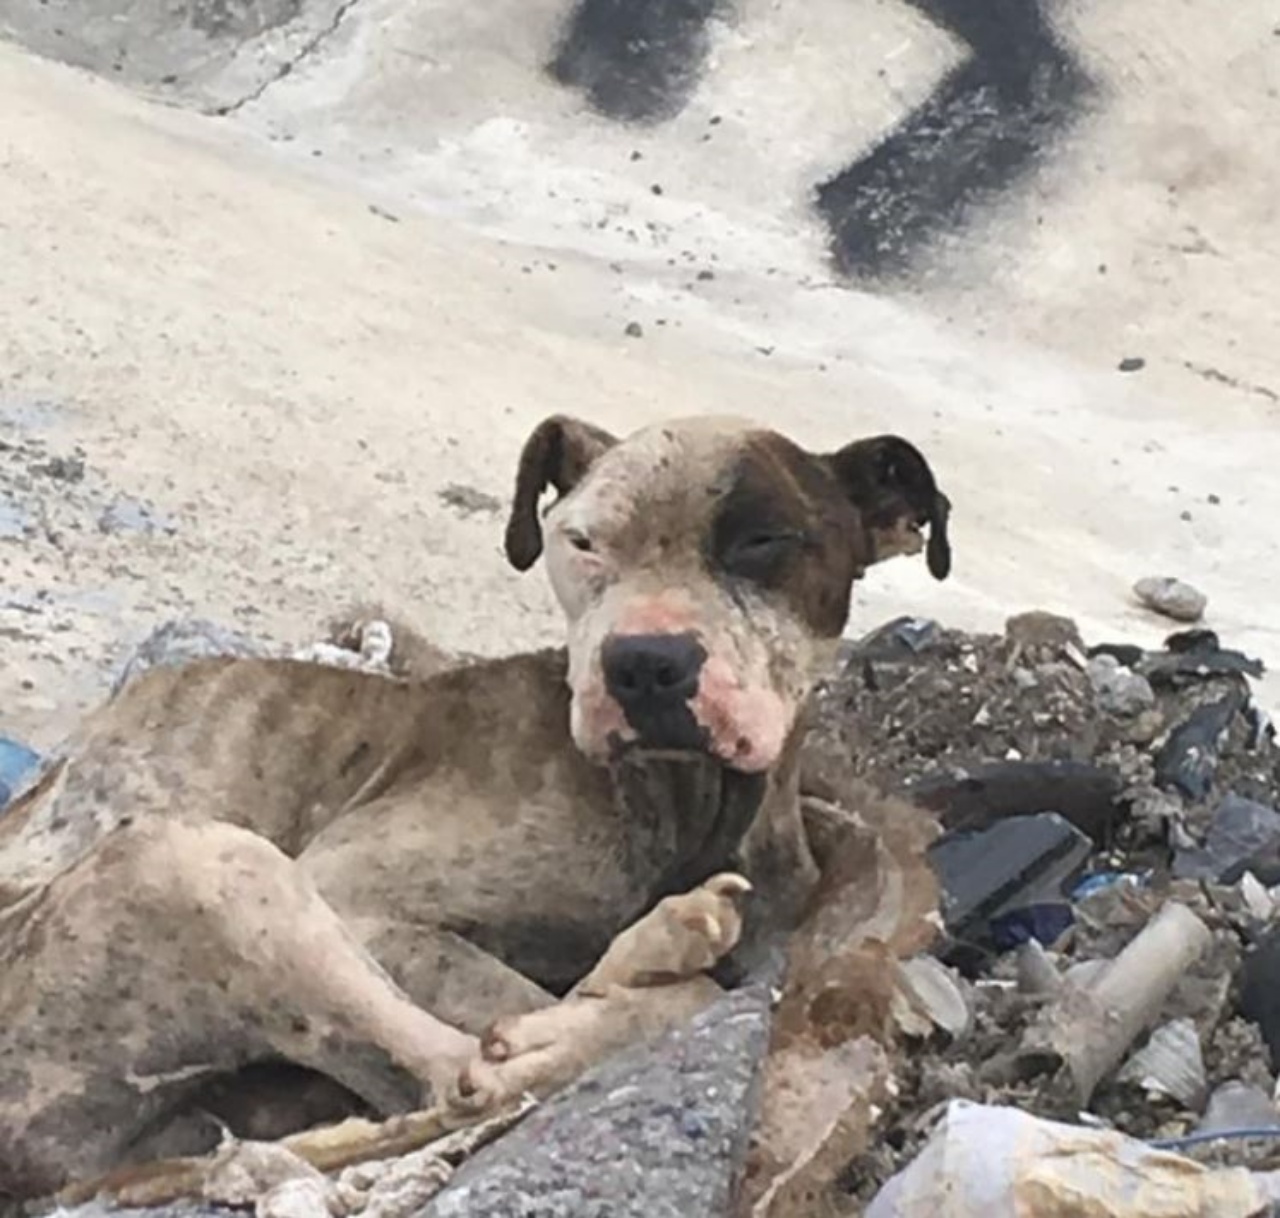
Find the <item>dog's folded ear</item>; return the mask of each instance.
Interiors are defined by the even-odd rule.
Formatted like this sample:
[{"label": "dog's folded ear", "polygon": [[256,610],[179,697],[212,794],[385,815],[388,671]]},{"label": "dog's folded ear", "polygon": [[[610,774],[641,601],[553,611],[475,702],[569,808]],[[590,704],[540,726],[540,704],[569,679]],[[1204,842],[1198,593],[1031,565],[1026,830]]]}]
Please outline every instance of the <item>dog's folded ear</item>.
[{"label": "dog's folded ear", "polygon": [[951,550],[947,532],[951,503],[938,487],[927,461],[915,446],[898,436],[885,435],[854,442],[827,458],[839,482],[862,516],[875,548],[874,561],[881,561],[896,554],[918,552],[923,545],[918,529],[928,524],[926,558],[929,571],[936,579],[945,580],[951,569]]},{"label": "dog's folded ear", "polygon": [[512,507],[505,534],[505,551],[510,564],[521,572],[530,569],[543,550],[543,537],[539,512],[539,500],[549,486],[560,496],[567,494],[582,478],[595,460],[617,442],[612,435],[585,422],[566,416],[552,416],[540,423],[526,441],[520,456]]}]

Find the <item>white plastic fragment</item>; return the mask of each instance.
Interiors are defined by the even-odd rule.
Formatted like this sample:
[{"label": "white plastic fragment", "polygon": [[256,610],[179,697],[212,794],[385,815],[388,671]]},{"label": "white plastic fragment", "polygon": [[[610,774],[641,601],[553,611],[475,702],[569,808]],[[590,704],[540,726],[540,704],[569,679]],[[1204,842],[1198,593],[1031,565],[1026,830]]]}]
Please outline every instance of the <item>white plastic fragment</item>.
[{"label": "white plastic fragment", "polygon": [[1260,1218],[1268,1212],[1272,1181],[1242,1169],[1211,1169],[1184,1157],[1154,1149],[1120,1134],[1043,1120],[1013,1109],[954,1101],[918,1158],[884,1185],[865,1211],[865,1218],[1201,1218]]}]

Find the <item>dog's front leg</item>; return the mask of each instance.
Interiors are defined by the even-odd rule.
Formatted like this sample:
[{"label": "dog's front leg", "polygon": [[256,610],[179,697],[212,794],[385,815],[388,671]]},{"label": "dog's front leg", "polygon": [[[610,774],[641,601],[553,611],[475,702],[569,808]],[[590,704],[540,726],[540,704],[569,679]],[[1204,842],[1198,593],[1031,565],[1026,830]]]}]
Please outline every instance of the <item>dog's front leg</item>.
[{"label": "dog's front leg", "polygon": [[739,902],[751,886],[739,875],[728,873],[715,876],[690,892],[668,897],[632,926],[620,933],[592,972],[560,1004],[498,1021],[481,1037],[480,1052],[460,1074],[449,1104],[467,1117],[498,1108],[529,1092],[542,1097],[562,1088],[608,1054],[682,1024],[707,1007],[722,991],[705,973],[736,945],[743,925]]}]

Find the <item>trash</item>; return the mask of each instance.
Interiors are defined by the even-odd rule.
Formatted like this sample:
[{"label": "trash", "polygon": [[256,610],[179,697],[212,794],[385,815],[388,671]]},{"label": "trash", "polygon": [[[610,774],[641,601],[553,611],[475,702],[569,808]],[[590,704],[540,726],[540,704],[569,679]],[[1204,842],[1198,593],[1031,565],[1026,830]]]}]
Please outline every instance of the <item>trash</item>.
[{"label": "trash", "polygon": [[41,755],[20,742],[9,737],[0,736],[0,811],[4,808],[21,788],[27,779],[34,775],[41,765]]},{"label": "trash", "polygon": [[861,658],[876,660],[891,660],[907,658],[924,650],[936,641],[941,630],[937,622],[927,618],[901,617],[891,621],[864,636],[855,643],[852,650]]},{"label": "trash", "polygon": [[1208,1101],[1205,1112],[1196,1132],[1204,1133],[1280,1126],[1280,1113],[1272,1099],[1261,1088],[1233,1079],[1223,1083],[1214,1090]]},{"label": "trash", "polygon": [[1141,873],[1109,871],[1103,871],[1090,874],[1080,879],[1069,893],[1072,902],[1081,902],[1093,895],[1114,888],[1138,889],[1146,886],[1150,880],[1150,872]]},{"label": "trash", "polygon": [[1208,880],[1224,884],[1238,883],[1247,870],[1264,877],[1274,875],[1280,880],[1280,812],[1261,804],[1228,792],[1214,813],[1203,847],[1177,851],[1173,863],[1173,874],[1179,878]]},{"label": "trash", "polygon": [[[943,891],[942,912],[949,932],[962,949],[997,945],[993,940],[993,923],[999,925],[1003,916],[1043,905],[1064,905],[1063,888],[1084,863],[1093,848],[1088,838],[1056,813],[1008,818],[979,833],[952,833],[938,840],[929,852]],[[1030,937],[1040,937],[1033,932],[1006,944],[1011,947]]]},{"label": "trash", "polygon": [[1280,926],[1266,933],[1245,957],[1241,967],[1239,1008],[1241,1015],[1257,1025],[1269,1050],[1272,1070],[1280,1070]]},{"label": "trash", "polygon": [[1034,939],[1030,939],[1019,947],[1015,960],[1017,985],[1020,992],[1027,995],[1045,995],[1057,993],[1063,985],[1063,979],[1054,961],[1041,943]]},{"label": "trash", "polygon": [[939,1029],[958,1040],[969,1030],[971,1014],[961,983],[946,966],[932,956],[922,955],[897,964],[897,984],[891,1005],[891,1012],[895,1021],[904,1034],[922,1038]]},{"label": "trash", "polygon": [[1104,712],[1122,717],[1132,717],[1155,705],[1155,695],[1149,682],[1145,677],[1124,666],[1111,655],[1099,655],[1089,659],[1086,670],[1100,706]]},{"label": "trash", "polygon": [[1263,1218],[1277,1195],[1269,1178],[1238,1168],[1211,1169],[1117,1133],[1041,1119],[1014,1109],[953,1101],[920,1155],[882,1187],[865,1212],[865,1218],[1062,1218]]},{"label": "trash", "polygon": [[1205,595],[1190,585],[1171,577],[1147,577],[1137,581],[1133,587],[1134,594],[1143,605],[1159,613],[1179,621],[1196,622],[1202,617],[1207,607],[1207,599]]},{"label": "trash", "polygon": [[1010,951],[1028,942],[1036,942],[1051,948],[1073,926],[1074,918],[1070,905],[1065,903],[1041,903],[1020,908],[992,919],[990,928],[992,944],[1000,951]]},{"label": "trash", "polygon": [[1244,707],[1245,694],[1234,689],[1220,700],[1197,707],[1185,721],[1173,730],[1155,758],[1155,775],[1158,786],[1175,788],[1192,801],[1202,800],[1209,793],[1217,769],[1218,757],[1225,733],[1235,715]]},{"label": "trash", "polygon": [[1120,814],[1121,786],[1116,775],[1088,763],[1064,759],[1044,761],[1000,761],[973,768],[961,776],[939,775],[913,783],[906,792],[913,801],[939,814],[943,825],[950,830],[982,830],[1013,816],[1047,812],[1056,813],[1101,845],[1106,843]]},{"label": "trash", "polygon": [[1117,1066],[1135,1040],[1158,1019],[1168,997],[1190,967],[1197,962],[1213,940],[1209,930],[1190,908],[1175,902],[1168,902],[1112,962],[1087,982],[1066,985],[1057,1001],[1029,1028],[1023,1043],[1022,1057],[1029,1063],[1065,1065],[1074,1083],[1079,1101],[1086,1106],[1099,1082]]},{"label": "trash", "polygon": [[1148,656],[1135,666],[1135,670],[1145,676],[1153,688],[1181,688],[1217,676],[1245,676],[1260,678],[1266,673],[1263,663],[1238,651],[1213,647],[1152,654]]},{"label": "trash", "polygon": [[1152,1033],[1146,1045],[1127,1061],[1117,1075],[1117,1081],[1136,1084],[1149,1094],[1170,1096],[1187,1109],[1198,1110],[1204,1100],[1207,1083],[1205,1067],[1200,1038],[1193,1021],[1185,1018],[1173,1021],[1158,1028]]}]

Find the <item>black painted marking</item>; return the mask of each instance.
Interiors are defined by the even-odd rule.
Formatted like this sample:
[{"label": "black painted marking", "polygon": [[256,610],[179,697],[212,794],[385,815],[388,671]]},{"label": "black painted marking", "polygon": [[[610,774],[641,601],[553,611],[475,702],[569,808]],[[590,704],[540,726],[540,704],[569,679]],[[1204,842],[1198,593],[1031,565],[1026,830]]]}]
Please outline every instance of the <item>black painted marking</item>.
[{"label": "black painted marking", "polygon": [[858,161],[818,187],[817,207],[832,232],[834,257],[844,272],[868,276],[891,275],[908,269],[919,250],[942,233],[960,226],[976,206],[1019,183],[1081,112],[1092,88],[1089,78],[1057,38],[1038,0],[907,0],[931,20],[969,44],[971,58],[948,74],[923,104],[905,118],[891,134]]},{"label": "black painted marking", "polygon": [[631,122],[654,122],[673,117],[684,108],[702,73],[709,48],[708,21],[719,6],[719,0],[578,0],[559,48],[547,69],[557,82],[582,90],[593,107],[614,120]]}]

